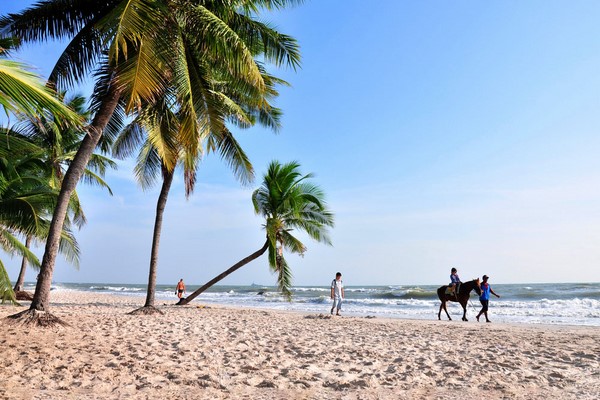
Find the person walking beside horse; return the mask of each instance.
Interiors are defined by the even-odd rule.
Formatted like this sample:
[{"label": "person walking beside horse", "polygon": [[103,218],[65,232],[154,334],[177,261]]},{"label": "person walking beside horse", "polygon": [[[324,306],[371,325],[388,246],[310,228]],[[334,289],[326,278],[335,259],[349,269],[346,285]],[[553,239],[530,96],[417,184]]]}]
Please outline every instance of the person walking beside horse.
[{"label": "person walking beside horse", "polygon": [[483,281],[481,284],[481,290],[480,301],[482,305],[482,309],[476,317],[478,322],[481,315],[484,314],[487,323],[491,322],[488,317],[487,310],[488,312],[488,307],[489,303],[490,293],[494,295],[498,298],[500,298],[500,296],[494,292],[488,282],[489,277],[486,274],[482,276]]}]

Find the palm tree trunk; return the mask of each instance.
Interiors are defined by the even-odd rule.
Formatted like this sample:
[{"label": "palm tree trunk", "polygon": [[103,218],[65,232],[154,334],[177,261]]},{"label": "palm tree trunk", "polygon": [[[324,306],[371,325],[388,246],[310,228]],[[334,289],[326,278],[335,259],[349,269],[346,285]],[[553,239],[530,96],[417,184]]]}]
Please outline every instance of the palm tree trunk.
[{"label": "palm tree trunk", "polygon": [[68,208],[71,195],[75,189],[86,167],[88,162],[98,143],[106,126],[119,102],[121,91],[113,85],[109,89],[104,98],[101,105],[92,122],[88,127],[88,133],[85,137],[72,162],[66,172],[63,180],[51,223],[33,300],[29,310],[34,311],[48,311],[49,307],[50,290],[55,263],[64,223]]},{"label": "palm tree trunk", "polygon": [[163,182],[160,194],[157,203],[152,245],[151,252],[149,274],[147,293],[146,301],[143,307],[154,307],[155,300],[156,278],[156,274],[158,263],[159,249],[159,245],[164,211],[167,203],[168,196],[174,175],[174,171],[168,171],[164,165],[162,166],[163,176]]},{"label": "palm tree trunk", "polygon": [[179,302],[175,305],[186,305],[199,295],[212,286],[223,279],[243,266],[263,255],[268,248],[269,243],[268,238],[263,247],[240,261],[199,288],[187,297],[185,298],[181,298]]},{"label": "palm tree trunk", "polygon": [[[25,256],[23,256],[22,261],[21,267],[17,281],[14,287],[15,292],[24,290],[23,289],[26,269],[27,267],[27,260]],[[31,244],[32,240],[32,236],[29,234],[26,238],[25,248],[30,249]]]}]

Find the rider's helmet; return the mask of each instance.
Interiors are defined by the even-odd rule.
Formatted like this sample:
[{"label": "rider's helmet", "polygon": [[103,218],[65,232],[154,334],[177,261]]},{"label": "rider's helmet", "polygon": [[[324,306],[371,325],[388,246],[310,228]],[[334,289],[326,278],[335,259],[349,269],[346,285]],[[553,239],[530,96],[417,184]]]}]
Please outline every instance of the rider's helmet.
[{"label": "rider's helmet", "polygon": [[457,272],[457,269],[453,267],[451,270],[451,273],[453,273]]}]

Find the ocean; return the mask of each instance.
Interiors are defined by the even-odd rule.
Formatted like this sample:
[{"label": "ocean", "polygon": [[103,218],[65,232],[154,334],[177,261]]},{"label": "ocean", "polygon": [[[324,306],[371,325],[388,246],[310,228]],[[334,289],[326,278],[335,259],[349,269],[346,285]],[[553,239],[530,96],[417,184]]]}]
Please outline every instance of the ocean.
[{"label": "ocean", "polygon": [[[489,317],[493,322],[506,323],[600,326],[600,283],[554,283],[550,284],[492,284],[492,288],[501,298],[492,297],[490,301]],[[345,288],[346,297],[342,311],[343,315],[436,320],[440,303],[435,292],[440,285],[399,285],[395,286],[349,286]],[[278,293],[275,287],[252,284],[248,286],[215,286],[195,299],[196,303],[279,310],[285,310],[327,314],[331,308],[330,289],[324,286],[314,286],[294,287],[292,301],[288,302]],[[54,283],[52,289],[57,291],[70,290],[105,293],[139,297],[142,303],[145,296],[146,284]],[[157,285],[156,300],[158,304],[171,304],[176,302],[175,285]],[[473,321],[480,308],[477,294],[473,291],[466,316]],[[460,320],[463,311],[458,303],[449,303],[448,310],[454,320]],[[188,295],[199,286],[187,285]],[[34,284],[28,284],[25,289],[33,292]],[[442,320],[447,318],[442,311]]]}]

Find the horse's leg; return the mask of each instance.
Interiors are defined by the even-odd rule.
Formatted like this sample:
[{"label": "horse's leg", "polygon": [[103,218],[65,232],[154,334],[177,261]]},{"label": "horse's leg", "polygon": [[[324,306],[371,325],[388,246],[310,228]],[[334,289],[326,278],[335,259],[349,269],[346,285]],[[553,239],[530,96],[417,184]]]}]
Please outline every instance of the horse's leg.
[{"label": "horse's leg", "polygon": [[447,310],[447,302],[445,301],[443,301],[442,305],[445,312],[449,320],[453,320],[452,319],[449,314]]},{"label": "horse's leg", "polygon": [[439,311],[438,314],[438,320],[441,320],[441,314],[444,303],[443,300],[440,305]]},{"label": "horse's leg", "polygon": [[460,303],[463,308],[463,316],[462,320],[464,321],[468,321],[467,317],[466,319],[467,307],[467,302],[465,301]]}]

